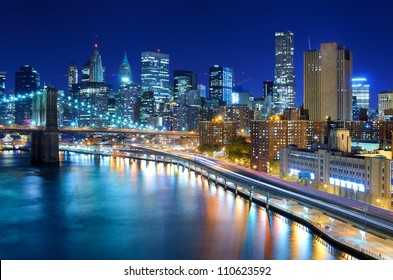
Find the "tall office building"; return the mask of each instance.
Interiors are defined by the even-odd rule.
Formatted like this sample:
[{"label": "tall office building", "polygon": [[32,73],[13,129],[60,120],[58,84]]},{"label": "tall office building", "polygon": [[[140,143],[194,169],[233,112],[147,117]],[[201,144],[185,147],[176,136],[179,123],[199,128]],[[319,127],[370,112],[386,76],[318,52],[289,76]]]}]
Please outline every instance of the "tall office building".
[{"label": "tall office building", "polygon": [[5,84],[6,86],[6,71],[0,71],[0,99],[2,99],[6,97]]},{"label": "tall office building", "polygon": [[363,78],[353,78],[352,81],[352,96],[357,98],[356,99],[356,106],[355,110],[360,112],[360,107],[364,109],[369,110],[370,98],[370,86],[367,82],[367,79],[362,77]]},{"label": "tall office building", "polygon": [[7,125],[12,123],[13,121],[13,103],[4,101],[8,98],[6,92],[6,71],[0,71],[0,125]]},{"label": "tall office building", "polygon": [[207,98],[206,91],[206,86],[202,84],[197,84],[197,88],[200,96],[202,98]]},{"label": "tall office building", "polygon": [[129,63],[127,58],[127,54],[125,52],[123,60],[120,66],[119,73],[120,81],[121,85],[125,85],[129,84],[133,82],[132,77],[132,72],[131,67]]},{"label": "tall office building", "polygon": [[263,99],[265,104],[264,109],[265,107],[265,113],[266,117],[272,115],[273,111],[272,112],[273,106],[274,86],[274,82],[271,80],[267,80],[263,82],[262,100]]},{"label": "tall office building", "polygon": [[84,82],[86,83],[77,84],[78,87],[77,92],[77,97],[80,104],[77,108],[77,112],[75,114],[78,126],[103,127],[107,126],[109,122],[107,118],[108,106],[109,86],[104,83],[92,82]]},{"label": "tall office building", "polygon": [[352,75],[352,55],[350,51],[343,46],[339,46],[335,43],[322,43],[320,51],[312,50],[304,52],[304,108],[308,109],[310,120],[324,120],[327,118],[334,120],[352,120],[352,87],[351,83]]},{"label": "tall office building", "polygon": [[70,91],[72,89],[72,85],[78,83],[78,71],[77,66],[73,63],[72,62],[69,66],[68,71],[68,90]]},{"label": "tall office building", "polygon": [[82,71],[81,82],[89,82],[90,80],[90,59],[82,66],[81,73]]},{"label": "tall office building", "polygon": [[104,81],[104,75],[105,69],[102,65],[102,59],[98,49],[98,44],[95,44],[93,53],[90,59],[89,72],[89,81],[92,82],[98,82],[103,83]]},{"label": "tall office building", "polygon": [[233,80],[233,72],[232,68],[216,65],[215,65],[209,69],[209,88],[210,98],[217,101],[218,103],[230,105],[232,104]]},{"label": "tall office building", "polygon": [[296,95],[295,84],[294,59],[294,34],[291,30],[286,32],[276,32],[275,35],[275,90],[273,98],[273,103],[274,113],[282,114],[286,108],[295,108],[295,99]]},{"label": "tall office building", "polygon": [[153,92],[155,101],[155,110],[158,111],[162,108],[165,102],[171,99],[171,92],[169,86],[169,66],[170,58],[168,54],[157,52],[143,52],[141,55],[141,82],[142,92]]},{"label": "tall office building", "polygon": [[32,67],[27,65],[21,67],[19,71],[15,73],[15,90],[16,98],[18,99],[15,103],[15,123],[19,125],[30,125],[32,118],[32,105],[33,99],[29,94],[34,93],[40,88],[40,76],[38,72]]},{"label": "tall office building", "polygon": [[187,70],[175,70],[174,73],[174,78],[173,76],[174,81],[173,98],[175,102],[177,102],[180,96],[191,90],[197,90],[196,75],[194,72]]}]

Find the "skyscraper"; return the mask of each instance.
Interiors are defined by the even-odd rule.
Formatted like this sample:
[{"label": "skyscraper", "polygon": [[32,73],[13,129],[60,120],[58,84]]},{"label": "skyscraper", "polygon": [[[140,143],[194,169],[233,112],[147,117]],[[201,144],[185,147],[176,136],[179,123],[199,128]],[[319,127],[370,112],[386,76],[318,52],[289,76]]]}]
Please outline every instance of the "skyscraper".
[{"label": "skyscraper", "polygon": [[232,104],[233,80],[233,72],[232,68],[216,65],[215,65],[209,69],[209,88],[210,98],[216,100],[220,103],[230,105]]},{"label": "skyscraper", "polygon": [[187,92],[191,90],[197,90],[196,75],[194,72],[187,70],[175,70],[173,79],[174,81],[174,93],[173,98],[175,102],[177,102],[179,97]]},{"label": "skyscraper", "polygon": [[295,99],[296,95],[295,86],[294,59],[294,35],[292,31],[285,32],[276,32],[275,35],[275,90],[273,98],[273,103],[274,113],[282,114],[286,108],[295,108]]},{"label": "skyscraper", "polygon": [[165,101],[171,99],[169,84],[169,55],[164,53],[156,52],[143,52],[141,55],[141,60],[142,64],[141,71],[141,82],[142,92],[146,92],[149,91],[154,93],[155,105],[156,112],[159,111],[159,108],[162,108]]},{"label": "skyscraper", "polygon": [[263,82],[263,88],[262,97],[264,101],[265,105],[265,113],[266,117],[272,115],[272,111],[274,90],[274,82],[270,80],[267,80]]},{"label": "skyscraper", "polygon": [[125,52],[123,60],[120,66],[119,73],[120,81],[121,85],[124,85],[129,84],[133,82],[132,77],[132,72],[131,67],[129,63],[127,58],[127,54]]},{"label": "skyscraper", "polygon": [[32,117],[32,103],[33,99],[30,93],[35,93],[39,89],[40,83],[40,77],[39,73],[30,66],[26,65],[21,67],[19,71],[15,73],[15,90],[16,98],[18,99],[15,103],[15,123],[19,125],[30,125]]},{"label": "skyscraper", "polygon": [[367,82],[367,79],[362,77],[363,78],[353,78],[352,81],[352,95],[357,98],[356,99],[357,104],[356,105],[358,109],[362,108],[367,110],[369,109],[370,99],[370,86]]},{"label": "skyscraper", "polygon": [[327,118],[334,120],[352,120],[352,87],[351,83],[352,75],[352,56],[350,51],[343,46],[339,46],[335,43],[322,43],[320,51],[312,50],[304,52],[304,108],[308,109],[310,120],[324,120]]},{"label": "skyscraper", "polygon": [[4,99],[2,98],[6,97],[5,85],[6,83],[6,71],[0,71],[0,99]]},{"label": "skyscraper", "polygon": [[93,53],[90,59],[89,74],[89,78],[90,82],[99,82],[103,83],[104,81],[104,73],[105,69],[102,65],[102,61],[101,56],[98,49],[98,44],[95,44]]},{"label": "skyscraper", "polygon": [[206,91],[206,86],[202,84],[197,84],[197,88],[199,92],[200,96],[200,97],[205,98],[207,98]]},{"label": "skyscraper", "polygon": [[11,119],[10,113],[12,113],[13,103],[8,102],[4,102],[7,97],[6,90],[5,85],[6,87],[6,71],[0,71],[0,125],[5,125],[10,124],[9,122]]},{"label": "skyscraper", "polygon": [[72,85],[78,83],[78,71],[77,66],[73,63],[72,62],[69,66],[68,71],[68,90],[70,91],[72,89]]}]

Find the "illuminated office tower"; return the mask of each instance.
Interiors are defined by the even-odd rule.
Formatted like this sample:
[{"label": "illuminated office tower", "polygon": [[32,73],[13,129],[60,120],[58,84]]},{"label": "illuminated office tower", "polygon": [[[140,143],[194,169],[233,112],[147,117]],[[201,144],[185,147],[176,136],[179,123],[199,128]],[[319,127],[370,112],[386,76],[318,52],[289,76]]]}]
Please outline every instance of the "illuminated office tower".
[{"label": "illuminated office tower", "polygon": [[215,65],[209,69],[209,88],[210,98],[217,101],[218,103],[230,105],[232,104],[233,80],[233,72],[232,68],[221,66]]},{"label": "illuminated office tower", "polygon": [[267,80],[263,82],[263,89],[262,98],[264,101],[264,105],[265,110],[264,114],[265,114],[267,118],[268,116],[272,115],[272,109],[273,103],[272,105],[273,100],[274,90],[274,82],[270,80]]},{"label": "illuminated office tower", "polygon": [[327,118],[334,120],[352,120],[352,86],[351,82],[352,76],[352,55],[350,51],[343,46],[339,46],[335,43],[322,43],[320,51],[312,50],[304,52],[304,108],[308,109],[310,120],[324,120]]},{"label": "illuminated office tower", "polygon": [[367,78],[353,78],[352,81],[352,96],[357,98],[356,99],[356,106],[355,110],[358,111],[362,108],[363,109],[369,110],[370,92],[370,86],[367,82]]},{"label": "illuminated office tower", "polygon": [[77,66],[73,63],[72,62],[69,66],[68,71],[68,90],[70,91],[72,89],[72,85],[78,83],[78,71]]},{"label": "illuminated office tower", "polygon": [[276,32],[275,35],[275,90],[273,98],[273,107],[274,113],[282,114],[286,108],[295,108],[295,99],[296,95],[295,86],[294,59],[294,35],[292,31],[286,32]]},{"label": "illuminated office tower", "polygon": [[200,96],[202,98],[207,98],[206,91],[206,86],[202,84],[197,84],[197,88]]},{"label": "illuminated office tower", "polygon": [[40,84],[40,77],[39,73],[30,66],[26,65],[21,67],[19,71],[15,73],[15,90],[16,98],[18,99],[15,103],[15,123],[19,125],[31,125],[32,115],[32,107],[33,97],[36,92],[39,88]]},{"label": "illuminated office tower", "polygon": [[191,90],[197,90],[196,75],[194,72],[186,70],[175,70],[174,73],[174,78],[173,76],[174,83],[173,98],[175,102],[177,102],[179,98],[187,92]]},{"label": "illuminated office tower", "polygon": [[121,85],[125,85],[129,84],[133,82],[132,77],[132,72],[131,67],[129,63],[127,58],[127,54],[125,52],[123,60],[120,66],[119,73],[120,81]]},{"label": "illuminated office tower", "polygon": [[90,59],[89,72],[89,81],[92,82],[98,82],[103,83],[104,81],[104,73],[105,69],[102,65],[102,59],[98,49],[98,44],[95,44],[93,53]]},{"label": "illuminated office tower", "polygon": [[6,83],[6,71],[0,71],[0,100],[6,97],[5,85]]},{"label": "illuminated office tower", "polygon": [[155,111],[157,112],[161,111],[164,106],[165,102],[171,100],[171,94],[169,86],[169,64],[170,60],[168,54],[157,52],[143,52],[141,55],[141,82],[142,92],[151,92],[154,94],[155,106]]},{"label": "illuminated office tower", "polygon": [[8,125],[13,123],[13,112],[14,104],[10,102],[1,102],[8,98],[8,97],[6,93],[6,71],[0,71],[0,125]]}]

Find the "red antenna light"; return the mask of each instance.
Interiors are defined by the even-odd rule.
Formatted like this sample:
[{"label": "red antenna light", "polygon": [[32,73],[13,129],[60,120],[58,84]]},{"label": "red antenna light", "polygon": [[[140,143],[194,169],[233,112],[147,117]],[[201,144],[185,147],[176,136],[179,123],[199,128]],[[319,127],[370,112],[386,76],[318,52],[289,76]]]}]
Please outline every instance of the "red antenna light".
[{"label": "red antenna light", "polygon": [[160,49],[157,49],[157,52],[160,52]]}]

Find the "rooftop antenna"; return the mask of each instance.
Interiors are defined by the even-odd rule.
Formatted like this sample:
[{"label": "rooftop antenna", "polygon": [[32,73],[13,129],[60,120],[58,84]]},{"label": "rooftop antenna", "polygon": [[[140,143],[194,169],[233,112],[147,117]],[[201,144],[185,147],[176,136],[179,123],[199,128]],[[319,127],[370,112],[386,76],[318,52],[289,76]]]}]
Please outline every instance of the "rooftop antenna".
[{"label": "rooftop antenna", "polygon": [[308,37],[308,41],[309,49],[310,51],[311,49],[310,37]]}]

